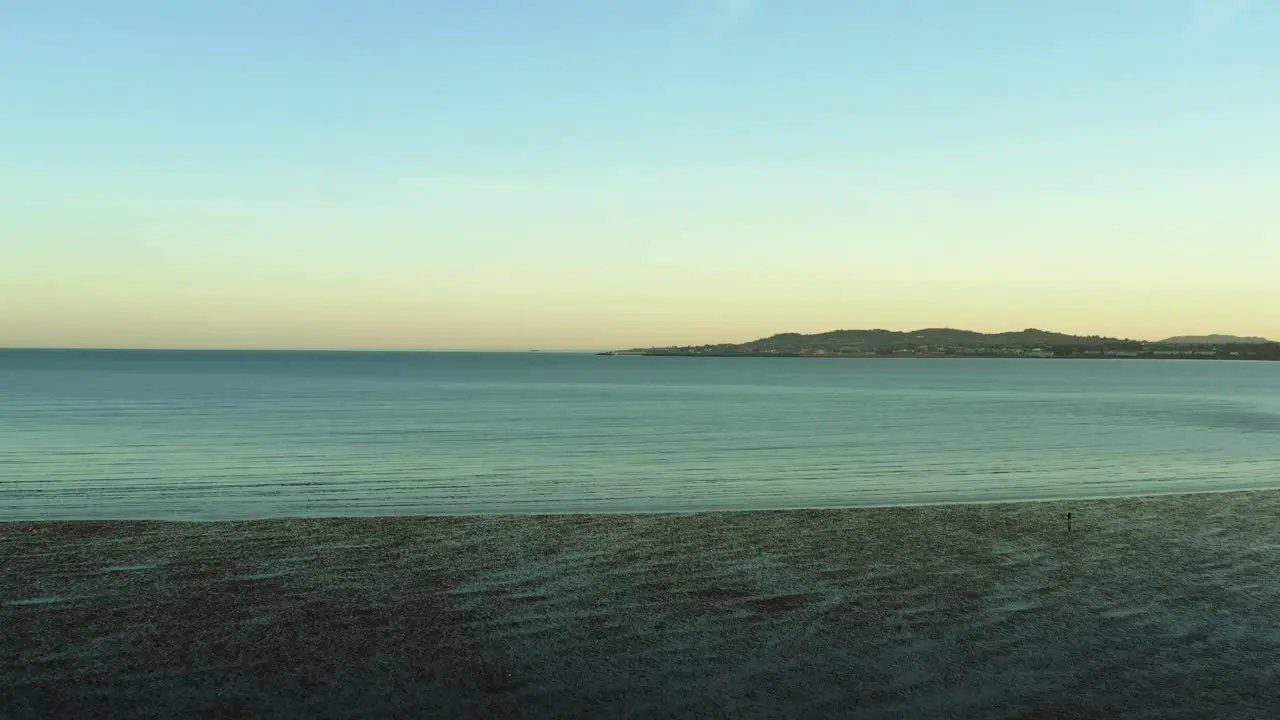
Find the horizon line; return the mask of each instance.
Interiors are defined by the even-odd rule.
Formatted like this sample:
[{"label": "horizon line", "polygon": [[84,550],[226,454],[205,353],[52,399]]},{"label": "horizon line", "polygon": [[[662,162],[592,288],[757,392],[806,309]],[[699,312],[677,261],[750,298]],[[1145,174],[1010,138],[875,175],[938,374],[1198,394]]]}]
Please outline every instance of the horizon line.
[{"label": "horizon line", "polygon": [[[368,347],[256,347],[234,346],[161,347],[135,346],[0,346],[0,351],[138,352],[143,351],[168,352],[334,352],[423,353],[517,353],[585,354],[617,351],[618,347],[574,348],[494,348],[476,347],[466,348],[446,347],[392,348],[372,346]],[[813,332],[784,331],[745,341],[702,343],[698,345],[650,345],[649,348],[674,347],[686,347],[742,344],[784,335],[812,336],[841,332],[891,332],[901,334],[941,330],[992,335],[1013,334],[1025,332],[1039,332],[1072,336],[1085,339],[1092,338],[1130,342],[1158,343],[1175,338],[1220,336],[1257,339],[1270,343],[1280,342],[1262,335],[1237,335],[1230,333],[1188,333],[1171,335],[1157,339],[1100,335],[1086,335],[1035,328],[987,332],[942,326],[931,326],[905,330],[892,330],[884,328],[868,328],[864,329],[842,328]],[[638,346],[629,346],[638,349],[643,346]]]}]

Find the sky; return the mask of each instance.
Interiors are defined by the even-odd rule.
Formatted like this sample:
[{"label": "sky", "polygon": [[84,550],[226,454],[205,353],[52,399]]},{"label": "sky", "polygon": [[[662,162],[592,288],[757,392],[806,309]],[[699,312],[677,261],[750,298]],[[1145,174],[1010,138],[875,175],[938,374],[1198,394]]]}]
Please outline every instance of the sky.
[{"label": "sky", "polygon": [[0,347],[599,349],[744,341],[780,332],[949,326],[988,332],[1027,328],[1150,339],[1177,334],[1229,333],[1280,338],[1280,6],[1275,0],[538,0],[192,0],[0,0]]}]

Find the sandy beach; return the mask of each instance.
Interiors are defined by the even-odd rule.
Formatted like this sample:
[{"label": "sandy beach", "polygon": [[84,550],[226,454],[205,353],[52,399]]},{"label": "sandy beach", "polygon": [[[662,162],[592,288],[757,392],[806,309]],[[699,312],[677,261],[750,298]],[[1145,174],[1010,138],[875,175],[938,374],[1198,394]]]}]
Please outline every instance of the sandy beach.
[{"label": "sandy beach", "polygon": [[443,517],[190,523],[90,522],[0,524],[0,717],[1082,717],[1280,717],[1280,491],[1079,502],[673,515]]}]

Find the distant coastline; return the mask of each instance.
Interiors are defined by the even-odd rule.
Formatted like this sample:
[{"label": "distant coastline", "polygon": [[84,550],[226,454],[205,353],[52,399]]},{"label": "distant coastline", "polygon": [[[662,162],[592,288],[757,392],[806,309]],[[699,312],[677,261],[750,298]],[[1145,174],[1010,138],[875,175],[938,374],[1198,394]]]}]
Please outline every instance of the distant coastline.
[{"label": "distant coastline", "polygon": [[710,352],[650,352],[606,351],[595,354],[599,356],[734,358],[796,358],[819,359],[951,359],[961,360],[1002,359],[1033,359],[1054,360],[1075,359],[1196,360],[1280,360],[1280,357],[1226,356],[1195,356],[1187,354],[1157,356],[1153,354],[1126,356],[1091,354],[1031,356],[1027,355],[999,355],[995,354],[973,355],[922,353],[812,354],[797,353],[731,352],[718,353]]},{"label": "distant coastline", "polygon": [[1242,337],[1226,335],[1182,336],[1153,342],[1098,336],[1078,336],[1034,329],[1005,333],[990,334],[945,328],[934,328],[905,332],[882,330],[841,330],[816,334],[785,333],[740,344],[639,348],[602,352],[607,356],[712,357],[893,358],[1135,359],[1198,360],[1280,360],[1280,344],[1260,337]]}]

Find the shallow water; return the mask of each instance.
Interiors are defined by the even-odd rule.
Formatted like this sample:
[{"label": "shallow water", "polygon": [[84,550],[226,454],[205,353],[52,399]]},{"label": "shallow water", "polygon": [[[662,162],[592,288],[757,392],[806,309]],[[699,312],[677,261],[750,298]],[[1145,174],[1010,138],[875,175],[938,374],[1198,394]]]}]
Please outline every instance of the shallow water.
[{"label": "shallow water", "polygon": [[1044,499],[1280,487],[1280,363],[1199,361],[857,360],[602,357],[576,354],[331,353],[107,351],[0,351],[0,519],[180,518],[189,519],[442,513],[682,511]]}]

